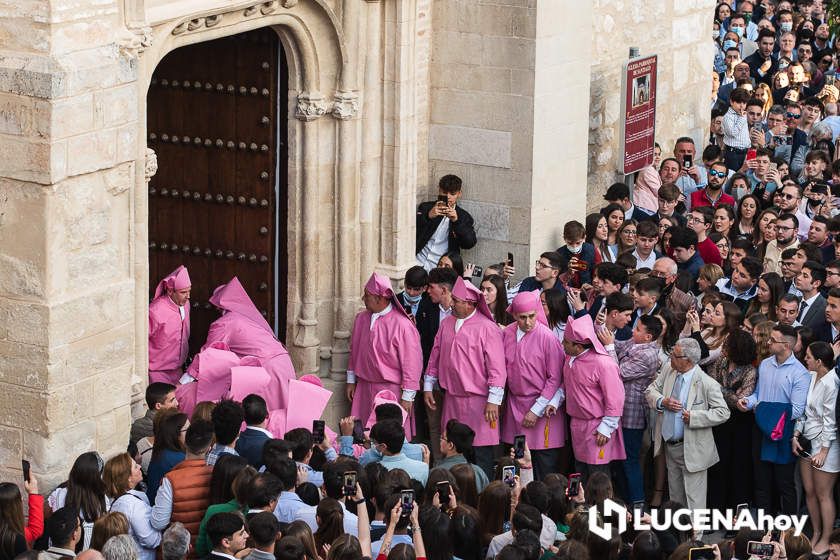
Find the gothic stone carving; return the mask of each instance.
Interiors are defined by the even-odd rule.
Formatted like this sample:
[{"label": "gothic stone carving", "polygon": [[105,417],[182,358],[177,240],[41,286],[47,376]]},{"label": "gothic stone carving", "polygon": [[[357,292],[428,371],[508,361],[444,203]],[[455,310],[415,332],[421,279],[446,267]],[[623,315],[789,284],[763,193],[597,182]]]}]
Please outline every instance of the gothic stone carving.
[{"label": "gothic stone carving", "polygon": [[335,94],[332,111],[332,115],[336,118],[342,120],[348,120],[353,118],[358,114],[359,108],[359,97],[356,92],[348,91],[340,91]]},{"label": "gothic stone carving", "polygon": [[122,37],[118,42],[118,47],[121,54],[129,58],[135,58],[146,49],[152,46],[153,39],[152,30],[149,26],[129,26],[127,30],[123,33]]},{"label": "gothic stone carving", "polygon": [[177,36],[187,32],[191,32],[205,28],[212,28],[219,24],[222,20],[223,14],[216,14],[207,16],[196,18],[183,22],[174,28],[171,33],[172,35]]},{"label": "gothic stone carving", "polygon": [[152,148],[146,148],[145,154],[144,173],[145,181],[148,183],[152,177],[156,174],[158,167],[156,153]]},{"label": "gothic stone carving", "polygon": [[303,92],[298,95],[298,100],[295,115],[297,119],[304,121],[311,121],[321,117],[327,113],[327,105],[322,95],[318,92]]}]

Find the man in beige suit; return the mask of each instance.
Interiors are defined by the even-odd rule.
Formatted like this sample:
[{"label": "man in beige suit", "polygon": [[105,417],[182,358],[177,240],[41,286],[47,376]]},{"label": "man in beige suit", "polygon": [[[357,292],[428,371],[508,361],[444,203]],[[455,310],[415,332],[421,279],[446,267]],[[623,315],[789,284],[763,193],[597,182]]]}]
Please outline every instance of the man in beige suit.
[{"label": "man in beige suit", "polygon": [[719,461],[713,437],[712,427],[722,424],[730,417],[730,411],[722,395],[720,385],[697,366],[701,356],[700,346],[696,340],[682,337],[675,345],[670,356],[670,365],[665,365],[656,379],[647,389],[645,395],[649,407],[658,411],[654,434],[654,455],[659,454],[664,447],[668,477],[669,492],[671,499],[684,504],[693,509],[706,509],[707,469]]}]

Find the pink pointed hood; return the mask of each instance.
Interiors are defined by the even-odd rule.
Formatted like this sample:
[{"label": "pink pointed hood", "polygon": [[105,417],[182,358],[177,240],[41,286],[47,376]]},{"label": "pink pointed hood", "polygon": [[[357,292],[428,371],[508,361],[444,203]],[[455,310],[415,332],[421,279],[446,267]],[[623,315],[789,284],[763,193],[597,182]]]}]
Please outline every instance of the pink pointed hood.
[{"label": "pink pointed hood", "polygon": [[385,297],[390,300],[392,307],[407,317],[405,310],[392,289],[390,280],[384,275],[374,272],[366,283],[364,287],[365,292],[374,295]]},{"label": "pink pointed hood", "polygon": [[514,315],[523,313],[536,312],[537,321],[547,326],[548,324],[538,291],[533,291],[529,292],[520,292],[516,295],[507,309],[507,313]]},{"label": "pink pointed hood", "polygon": [[265,319],[255,306],[237,277],[233,277],[231,281],[216,288],[209,301],[212,304],[223,311],[234,312],[246,317],[269,332],[273,334],[273,331]]},{"label": "pink pointed hood", "polygon": [[588,343],[592,345],[595,352],[604,355],[609,355],[595,333],[594,325],[591,317],[588,314],[581,317],[574,319],[570,316],[567,322],[564,334],[564,339],[575,343],[584,344]]},{"label": "pink pointed hood", "polygon": [[408,413],[406,411],[401,405],[395,394],[391,390],[385,389],[376,393],[374,397],[372,409],[365,426],[369,430],[376,422],[376,415],[375,410],[379,405],[386,404],[394,404],[400,407],[402,414],[403,423],[404,425],[408,417]]},{"label": "pink pointed hood", "polygon": [[495,322],[492,314],[481,291],[469,282],[465,282],[462,277],[458,277],[452,292],[453,297],[463,301],[468,301],[476,303],[477,310],[482,314]]},{"label": "pink pointed hood", "polygon": [[247,366],[235,366],[230,369],[230,385],[229,398],[240,403],[246,397],[251,394],[263,396],[271,381],[271,376],[263,367]]},{"label": "pink pointed hood", "polygon": [[154,298],[157,298],[166,293],[167,289],[180,290],[191,287],[191,281],[186,267],[181,265],[160,281],[155,290]]}]

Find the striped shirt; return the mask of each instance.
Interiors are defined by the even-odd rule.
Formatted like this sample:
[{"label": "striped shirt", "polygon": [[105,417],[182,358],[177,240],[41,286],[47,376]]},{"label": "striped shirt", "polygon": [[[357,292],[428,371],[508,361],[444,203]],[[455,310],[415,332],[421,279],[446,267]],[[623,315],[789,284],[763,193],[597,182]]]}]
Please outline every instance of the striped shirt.
[{"label": "striped shirt", "polygon": [[728,147],[741,149],[745,149],[751,146],[748,123],[746,116],[738,114],[731,106],[724,116],[722,124],[724,135],[724,144]]}]

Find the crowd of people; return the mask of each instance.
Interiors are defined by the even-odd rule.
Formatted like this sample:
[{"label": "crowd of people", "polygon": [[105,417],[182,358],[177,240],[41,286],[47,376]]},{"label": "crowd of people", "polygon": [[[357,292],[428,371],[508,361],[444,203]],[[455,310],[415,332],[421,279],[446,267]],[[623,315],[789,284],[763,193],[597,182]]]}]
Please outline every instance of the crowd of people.
[{"label": "crowd of people", "polygon": [[[364,287],[363,306],[353,325],[345,393],[351,412],[333,427],[320,419],[331,394],[314,375],[298,378],[286,351],[236,278],[216,289],[211,301],[221,312],[199,354],[189,357],[190,274],[181,266],[161,281],[150,306],[148,412],[133,423],[127,452],[105,459],[94,451],[77,456],[66,481],[42,498],[35,472],[24,481],[28,518],[18,483],[0,483],[0,558],[143,560],[212,557],[216,560],[483,560],[681,560],[693,557],[746,560],[750,541],[768,542],[776,559],[840,558],[840,530],[836,530],[840,339],[840,130],[836,76],[840,46],[828,27],[825,0],[721,0],[714,10],[714,66],[709,143],[681,136],[670,154],[656,144],[651,165],[605,191],[603,209],[562,225],[563,246],[542,251],[530,277],[518,280],[513,253],[480,268],[460,255],[477,244],[475,220],[459,203],[465,186],[457,175],[442,176],[437,199],[417,207],[416,265],[407,271],[399,294],[388,278],[374,272]],[[746,508],[776,514],[808,513],[804,535],[750,530],[715,536],[675,529],[631,530],[606,539],[590,532],[590,514],[611,520],[603,505],[608,498],[635,511]]]}]

